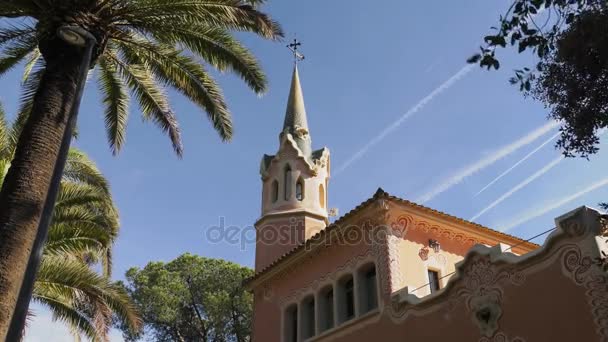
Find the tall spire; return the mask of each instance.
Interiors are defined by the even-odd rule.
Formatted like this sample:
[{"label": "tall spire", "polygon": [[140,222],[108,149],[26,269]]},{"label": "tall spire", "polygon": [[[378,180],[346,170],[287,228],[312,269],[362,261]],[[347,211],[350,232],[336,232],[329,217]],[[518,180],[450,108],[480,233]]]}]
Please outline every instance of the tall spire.
[{"label": "tall spire", "polygon": [[311,155],[311,141],[309,133],[306,113],[303,95],[300,83],[297,63],[294,67],[291,84],[284,123],[283,129],[283,133],[290,133],[303,154],[309,158]]}]

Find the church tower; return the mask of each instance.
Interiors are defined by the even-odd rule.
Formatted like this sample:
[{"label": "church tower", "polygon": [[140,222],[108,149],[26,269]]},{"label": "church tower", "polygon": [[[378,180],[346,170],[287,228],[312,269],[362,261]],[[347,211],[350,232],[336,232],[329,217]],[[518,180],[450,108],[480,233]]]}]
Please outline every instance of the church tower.
[{"label": "church tower", "polygon": [[327,189],[330,172],[330,156],[327,148],[312,151],[312,144],[297,65],[293,69],[290,92],[282,131],[279,135],[279,149],[275,155],[263,155],[260,171],[262,182],[262,210],[261,217],[256,223],[256,271],[260,271],[271,264],[280,257],[308,239],[327,226],[328,222],[327,197]]}]

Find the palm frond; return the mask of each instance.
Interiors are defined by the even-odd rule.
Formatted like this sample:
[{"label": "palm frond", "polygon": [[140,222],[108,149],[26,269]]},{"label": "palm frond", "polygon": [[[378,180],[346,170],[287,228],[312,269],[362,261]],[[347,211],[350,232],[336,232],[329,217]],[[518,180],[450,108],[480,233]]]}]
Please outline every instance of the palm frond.
[{"label": "palm frond", "polygon": [[107,278],[96,273],[82,263],[74,260],[56,257],[47,257],[41,264],[38,274],[38,279],[35,285],[35,294],[40,292],[40,288],[49,287],[58,291],[78,293],[87,297],[89,301],[96,301],[103,302],[120,319],[127,323],[132,329],[137,330],[141,325],[141,320],[134,306],[125,290],[117,284],[110,282]]},{"label": "palm frond", "polygon": [[22,83],[26,82],[35,66],[39,63],[39,59],[41,58],[41,54],[39,49],[37,48],[27,56],[27,61],[25,65],[24,72],[22,78]]},{"label": "palm frond", "polygon": [[78,229],[89,229],[105,231],[114,239],[116,236],[118,231],[116,223],[114,222],[115,218],[108,215],[100,215],[98,211],[92,210],[91,206],[74,206],[64,207],[60,206],[54,211],[52,221],[54,225],[71,225]]},{"label": "palm frond", "polygon": [[98,208],[102,210],[108,208],[111,212],[112,201],[110,196],[106,193],[90,185],[86,184],[63,181],[58,195],[56,205],[60,207],[86,206]]},{"label": "palm frond", "polygon": [[76,149],[70,149],[63,175],[64,179],[85,184],[103,192],[104,193],[109,196],[110,192],[110,187],[107,181],[95,164],[86,154]]},{"label": "palm frond", "polygon": [[117,44],[123,53],[127,63],[141,63],[150,66],[152,73],[163,82],[180,92],[206,112],[215,129],[223,140],[227,141],[232,138],[232,119],[220,88],[200,63],[196,62],[192,57],[182,55],[176,50],[168,46],[153,43],[134,37],[130,39],[124,39]]},{"label": "palm frond", "polygon": [[145,120],[151,120],[162,130],[168,134],[177,155],[181,157],[183,153],[183,149],[180,129],[174,114],[170,107],[165,94],[158,85],[148,67],[139,63],[133,63],[123,62],[118,56],[108,53],[112,61],[115,65],[118,71],[125,80],[131,91],[136,98]]},{"label": "palm frond", "polygon": [[113,154],[117,154],[124,143],[126,135],[126,127],[128,119],[128,103],[129,97],[125,86],[116,69],[115,64],[110,62],[103,56],[99,60],[99,88],[103,97],[102,101],[105,107],[105,113],[104,113],[107,136],[108,141],[112,150]]},{"label": "palm frond", "polygon": [[26,16],[34,16],[39,12],[41,8],[39,2],[34,0],[4,0],[0,5],[0,17],[14,18]]},{"label": "palm frond", "polygon": [[141,25],[153,21],[163,22],[168,26],[182,26],[188,23],[202,23],[209,26],[232,30],[251,32],[268,39],[277,39],[284,36],[280,25],[266,14],[259,11],[252,5],[240,0],[133,0],[115,14],[115,20],[128,22],[130,26],[136,29]]},{"label": "palm frond", "polygon": [[13,123],[11,131],[11,151],[15,148],[22,130],[28,118],[32,108],[34,95],[38,89],[40,82],[45,71],[45,66],[44,59],[39,58],[27,78],[22,84],[20,101],[20,105],[18,110],[17,117]]},{"label": "palm frond", "polygon": [[98,340],[98,335],[94,326],[88,319],[86,314],[80,312],[69,303],[67,303],[60,297],[45,296],[45,295],[34,292],[33,296],[33,300],[36,301],[50,309],[55,320],[59,320],[76,329],[80,333],[88,337],[89,340],[94,341]]},{"label": "palm frond", "polygon": [[8,71],[18,64],[37,48],[38,41],[35,33],[29,33],[12,40],[8,43],[4,44],[6,45],[0,56],[0,76],[4,75]]},{"label": "palm frond", "polygon": [[[0,160],[6,161],[10,161],[12,159],[12,155],[10,147],[10,130],[7,123],[4,108],[2,104],[0,104]],[[0,172],[4,173],[4,169],[0,169]]]},{"label": "palm frond", "polygon": [[267,80],[257,60],[254,55],[229,33],[222,29],[216,28],[211,28],[198,25],[194,25],[178,27],[169,27],[153,23],[143,27],[152,33],[157,40],[170,46],[177,44],[181,45],[198,55],[211,65],[221,71],[232,70],[244,80],[252,90],[259,94],[265,93],[267,86]]},{"label": "palm frond", "polygon": [[[19,26],[11,25],[0,29],[0,47],[15,40],[23,39],[25,37],[33,35],[36,33],[35,28],[28,26]],[[2,10],[2,7],[0,7],[0,14]]]}]

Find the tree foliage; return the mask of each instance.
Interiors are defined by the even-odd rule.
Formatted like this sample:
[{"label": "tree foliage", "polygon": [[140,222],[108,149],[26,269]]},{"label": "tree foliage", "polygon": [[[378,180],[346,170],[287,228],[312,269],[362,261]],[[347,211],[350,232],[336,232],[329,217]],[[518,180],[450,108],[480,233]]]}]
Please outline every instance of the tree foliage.
[{"label": "tree foliage", "polygon": [[267,90],[267,80],[256,58],[233,34],[237,31],[250,32],[267,39],[279,39],[282,35],[281,27],[266,14],[257,10],[264,0],[16,0],[0,1],[0,17],[14,18],[0,29],[0,76],[25,61],[24,90],[21,114],[27,117],[47,60],[60,54],[53,42],[58,28],[65,25],[77,25],[91,32],[97,39],[93,65],[103,104],[107,138],[113,152],[117,154],[125,141],[130,99],[135,100],[141,110],[144,120],[153,122],[168,135],[177,154],[182,155],[182,144],[179,126],[166,94],[166,88],[173,88],[204,111],[223,140],[231,139],[233,132],[231,114],[220,88],[209,72],[207,66],[235,73],[256,93],[261,94]]},{"label": "tree foliage", "polygon": [[[73,148],[69,153],[42,258],[33,291],[33,300],[49,308],[55,319],[65,322],[75,335],[82,335],[92,340],[106,340],[113,319],[120,320],[130,330],[137,331],[141,324],[138,314],[126,291],[118,284],[111,281],[112,247],[118,235],[119,227],[118,214],[112,199],[108,183],[96,166],[85,154]],[[11,126],[6,122],[4,113],[0,108],[0,185],[3,180],[11,161],[20,127],[18,122]],[[98,267],[101,272],[94,271]]]},{"label": "tree foliage", "polygon": [[[250,328],[252,312],[252,295],[242,287],[242,281],[252,275],[252,270],[224,260],[210,259],[189,254],[185,254],[168,263],[158,262],[150,262],[143,269],[131,268],[126,274],[128,291],[140,310],[145,326],[145,332],[153,336],[156,341],[234,341],[241,342],[250,340]],[[126,332],[125,337],[129,340],[136,340],[143,335]]]},{"label": "tree foliage", "polygon": [[599,131],[608,126],[608,96],[605,91],[608,85],[608,12],[606,0],[515,0],[504,15],[500,17],[499,24],[494,33],[483,38],[487,45],[480,47],[481,52],[471,57],[468,61],[490,69],[498,69],[500,65],[496,52],[496,48],[515,47],[518,52],[531,51],[537,56],[538,62],[534,67],[517,70],[510,82],[519,86],[520,90],[543,103],[550,111],[549,117],[562,122],[561,135],[557,145],[567,157],[577,156],[586,157],[598,151]]}]

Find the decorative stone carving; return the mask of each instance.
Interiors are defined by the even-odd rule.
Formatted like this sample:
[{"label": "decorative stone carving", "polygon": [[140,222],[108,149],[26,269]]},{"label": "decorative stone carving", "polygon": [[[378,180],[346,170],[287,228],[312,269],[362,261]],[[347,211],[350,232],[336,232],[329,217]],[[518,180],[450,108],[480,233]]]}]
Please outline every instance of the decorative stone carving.
[{"label": "decorative stone carving", "polygon": [[451,301],[450,307],[455,307],[456,301],[464,298],[467,309],[471,312],[472,319],[480,329],[481,334],[487,337],[493,336],[499,328],[499,321],[502,314],[502,310],[501,305],[504,291],[501,284],[507,281],[514,285],[519,286],[525,281],[525,277],[523,273],[514,271],[512,268],[504,270],[499,269],[491,263],[488,256],[479,256],[466,265],[463,271],[464,287],[460,289]]},{"label": "decorative stone carving", "polygon": [[274,294],[272,289],[273,288],[268,285],[270,284],[265,284],[262,291],[264,300],[268,301],[272,300]]},{"label": "decorative stone carving", "polygon": [[410,229],[418,230],[447,239],[452,240],[467,245],[481,244],[488,245],[492,245],[493,243],[479,239],[470,235],[467,235],[461,232],[456,231],[448,227],[433,224],[423,220],[417,220],[409,215],[401,215],[397,220],[393,221],[390,225],[393,230],[401,233],[403,239],[405,238],[407,231]]},{"label": "decorative stone carving", "polygon": [[491,338],[485,337],[485,336],[479,339],[479,342],[526,342],[526,340],[520,337],[515,337],[511,339],[504,333],[503,332],[499,332]]},{"label": "decorative stone carving", "polygon": [[[587,289],[586,294],[593,315],[597,333],[603,338],[603,341],[608,341],[608,276],[593,260],[590,256],[583,253],[579,245],[569,245],[562,251],[562,268],[564,273],[578,285],[583,286]],[[579,229],[573,229],[572,232],[582,234]]]},{"label": "decorative stone carving", "polygon": [[428,259],[429,249],[426,247],[422,247],[424,248],[421,248],[418,254],[421,260],[426,261]]},{"label": "decorative stone carving", "polygon": [[498,329],[498,321],[502,315],[502,309],[500,305],[500,298],[493,294],[486,294],[471,299],[470,304],[471,309],[473,312],[474,321],[477,325],[484,336],[489,337],[493,336]]}]

